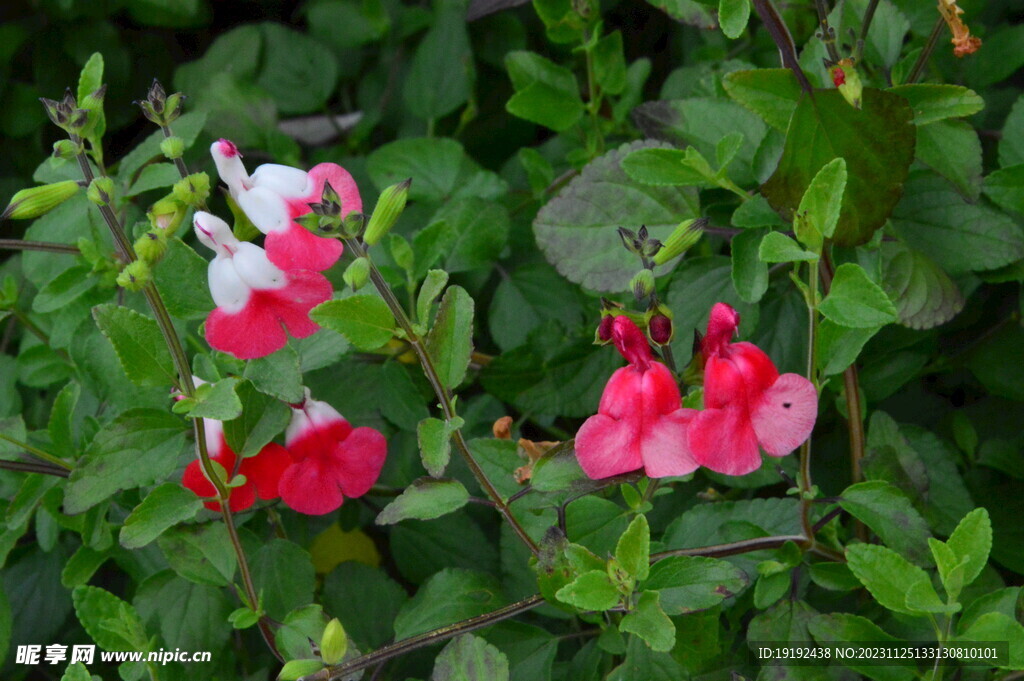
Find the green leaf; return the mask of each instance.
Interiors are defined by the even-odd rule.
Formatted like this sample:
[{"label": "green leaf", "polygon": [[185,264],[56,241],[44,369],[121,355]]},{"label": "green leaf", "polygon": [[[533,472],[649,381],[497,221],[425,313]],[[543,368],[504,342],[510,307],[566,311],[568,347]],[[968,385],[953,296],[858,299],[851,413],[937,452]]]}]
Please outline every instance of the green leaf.
[{"label": "green leaf", "polygon": [[592,570],[577,576],[574,580],[557,591],[556,596],[559,601],[571,605],[584,611],[605,611],[617,605],[620,601],[622,595],[605,570]]},{"label": "green leaf", "polygon": [[957,562],[967,561],[964,570],[964,586],[970,584],[978,577],[988,561],[988,557],[992,547],[992,527],[988,512],[985,508],[981,507],[974,510],[964,517],[950,536],[946,543],[956,557]]},{"label": "green leaf", "polygon": [[436,269],[431,269],[427,273],[420,287],[416,303],[417,319],[423,323],[429,320],[431,308],[434,302],[444,289],[449,279],[449,275],[447,271]]},{"label": "green leaf", "polygon": [[510,224],[508,212],[501,204],[476,198],[465,198],[446,202],[431,218],[430,226],[440,222],[445,223],[445,244],[443,266],[450,274],[490,266],[500,257],[508,239]]},{"label": "green leaf", "polygon": [[224,423],[224,434],[229,447],[241,457],[248,457],[256,454],[287,426],[290,416],[290,412],[286,404],[268,395],[257,391],[249,381],[243,381],[237,387],[237,393],[242,406],[241,416]]},{"label": "green leaf", "polygon": [[169,571],[162,571],[142,582],[136,591],[133,602],[148,630],[160,633],[161,644],[169,649],[196,650],[206,647],[212,650],[222,649],[232,635],[231,628],[225,625],[232,608],[227,591],[216,587],[188,582]]},{"label": "green leaf", "polygon": [[976,201],[980,195],[982,180],[982,147],[976,131],[965,121],[942,121],[917,128],[916,159],[930,167],[947,180],[963,195],[972,201]]},{"label": "green leaf", "polygon": [[406,108],[413,115],[423,119],[439,118],[455,110],[469,99],[475,78],[473,58],[463,9],[454,3],[440,4],[433,23],[416,49],[405,78],[403,97]]},{"label": "green leaf", "polygon": [[70,382],[60,391],[54,401],[50,414],[47,430],[53,448],[52,452],[60,456],[70,456],[78,454],[74,434],[75,429],[74,414],[81,392],[81,385],[76,382]]},{"label": "green leaf", "polygon": [[959,118],[972,115],[984,109],[984,100],[974,91],[962,86],[949,84],[908,84],[891,88],[887,91],[903,97],[909,101],[914,113],[914,124],[918,126],[950,118]]},{"label": "green leaf", "polygon": [[455,429],[449,426],[448,422],[437,418],[429,417],[419,422],[417,429],[417,438],[424,467],[431,476],[436,478],[441,476],[450,459],[451,447],[451,435]]},{"label": "green leaf", "polygon": [[237,378],[229,377],[211,384],[205,384],[197,386],[195,395],[192,400],[184,403],[191,405],[186,413],[191,418],[206,418],[224,421],[237,418],[242,413],[242,403],[235,391],[239,382]]},{"label": "green leaf", "polygon": [[882,243],[883,269],[882,286],[890,300],[894,303],[899,324],[916,329],[925,329],[934,327],[949,321],[963,309],[965,302],[963,294],[952,279],[928,257],[900,243]]},{"label": "green leaf", "polygon": [[176,384],[177,380],[171,357],[155,320],[130,309],[111,304],[105,304],[93,308],[93,315],[100,330],[110,340],[128,378],[137,385],[150,386],[164,386]]},{"label": "green leaf", "polygon": [[[908,594],[917,589],[932,589],[930,579],[925,571],[909,562],[897,553],[883,546],[864,544],[854,544],[846,547],[846,556],[850,569],[878,602],[881,606],[898,613],[919,616],[927,612],[908,606]],[[939,596],[935,595],[936,602]]]},{"label": "green leaf", "polygon": [[750,0],[719,0],[718,12],[720,25],[725,36],[732,39],[736,39],[744,33],[750,14]]},{"label": "green leaf", "polygon": [[761,189],[775,210],[792,216],[812,179],[826,163],[840,157],[846,160],[848,179],[834,240],[838,245],[851,246],[867,242],[876,230],[884,224],[900,197],[913,156],[916,130],[911,123],[912,110],[902,97],[870,88],[864,88],[861,110],[851,107],[837,90],[817,90],[813,97],[803,96],[790,122],[782,157],[775,172]]},{"label": "green leaf", "polygon": [[69,514],[80,513],[109,498],[118,491],[151,484],[166,479],[176,468],[179,456],[185,444],[184,424],[180,418],[162,411],[147,409],[134,409],[124,413],[98,432],[72,472],[65,491],[64,510]]},{"label": "green leaf", "polygon": [[505,654],[483,639],[470,634],[462,634],[449,642],[437,657],[430,681],[509,681],[509,661]]},{"label": "green leaf", "polygon": [[584,323],[585,315],[578,290],[544,262],[519,266],[499,283],[494,292],[488,315],[488,323],[491,336],[503,351],[524,345],[530,332],[545,322],[556,320],[569,329]]},{"label": "green leaf", "polygon": [[770,263],[817,260],[819,256],[815,253],[804,249],[794,240],[781,232],[769,232],[764,237],[759,246],[758,255],[763,262]]},{"label": "green leaf", "polygon": [[534,222],[534,230],[538,244],[548,260],[565,277],[588,288],[600,291],[617,291],[623,288],[635,270],[635,257],[623,249],[616,228],[621,225],[646,225],[652,237],[665,239],[683,219],[698,217],[699,205],[695,190],[670,187],[652,187],[633,182],[620,166],[621,160],[633,151],[658,145],[646,141],[621,146],[588,164],[581,173],[540,210]]},{"label": "green leaf", "polygon": [[558,491],[569,488],[575,482],[586,479],[586,475],[580,466],[574,450],[571,446],[554,452],[550,452],[535,463],[530,481],[532,488],[538,491]]},{"label": "green leaf", "polygon": [[847,182],[846,164],[844,159],[836,158],[824,165],[815,176],[802,197],[794,218],[794,229],[797,237],[806,247],[816,252],[820,251],[823,238],[831,238],[838,223],[842,199]]},{"label": "green leaf", "polygon": [[708,183],[707,176],[686,162],[687,154],[685,150],[661,148],[641,148],[622,158],[621,167],[631,179],[646,185],[657,186],[702,186]]},{"label": "green leaf", "polygon": [[734,99],[748,109],[757,114],[769,125],[783,132],[787,130],[790,120],[800,98],[801,89],[792,71],[787,68],[744,70],[730,72],[722,79],[722,84],[727,93]]},{"label": "green leaf", "polygon": [[584,109],[575,75],[570,71],[535,53],[524,51],[512,51],[505,56],[505,64],[516,92],[506,105],[506,110],[513,115],[561,132],[571,127],[582,116]]},{"label": "green leaf", "polygon": [[136,651],[145,652],[147,648],[147,639],[139,614],[132,606],[109,592],[97,587],[83,585],[75,588],[72,597],[77,617],[90,638],[104,651]]},{"label": "green leaf", "polygon": [[169,311],[173,316],[187,320],[204,319],[214,307],[207,281],[208,263],[189,246],[176,237],[168,239],[168,248],[161,263],[154,271],[154,282]]},{"label": "green leaf", "polygon": [[905,495],[897,488],[883,481],[876,480],[854,484],[841,493],[839,503],[842,508],[873,530],[886,545],[916,564],[927,566],[931,564],[927,540],[930,534],[927,524]]},{"label": "green leaf", "polygon": [[[808,626],[809,631],[819,643],[877,644],[881,642],[896,644],[902,641],[883,630],[870,620],[862,616],[846,613],[819,614],[809,621]],[[915,677],[913,665],[901,666],[898,660],[892,660],[893,664],[879,666],[867,664],[858,666],[855,660],[847,664],[851,670],[875,681],[909,681]]]},{"label": "green leaf", "polygon": [[627,83],[627,72],[624,53],[623,39],[621,31],[616,30],[599,39],[594,47],[592,52],[595,77],[598,84],[607,94],[620,95],[625,90]]},{"label": "green leaf", "polygon": [[466,619],[492,611],[505,604],[500,584],[493,576],[483,573],[451,568],[445,568],[428,579],[411,599],[402,607],[394,621],[395,640],[400,640]]},{"label": "green leaf", "polygon": [[622,568],[632,577],[638,580],[645,580],[649,573],[650,537],[650,530],[646,517],[639,513],[619,539],[615,552],[615,557]]},{"label": "green leaf", "polygon": [[358,294],[343,299],[329,301],[321,304],[311,310],[310,317],[320,325],[340,333],[355,347],[362,350],[374,350],[385,344],[393,337],[395,329],[395,320],[386,303],[379,296],[367,294]]},{"label": "green leaf", "polygon": [[81,662],[76,662],[68,666],[61,678],[61,681],[92,681],[93,678],[85,665]]},{"label": "green leaf", "polygon": [[654,651],[667,652],[674,647],[676,640],[676,630],[672,621],[661,608],[659,603],[660,595],[658,591],[645,591],[641,595],[634,610],[625,615],[619,624],[620,631],[634,634],[642,638]]},{"label": "green leaf", "polygon": [[337,80],[337,61],[333,53],[320,42],[304,34],[274,22],[265,22],[258,25],[263,39],[263,50],[259,60],[260,70],[256,78],[256,84],[271,95],[279,111],[283,114],[302,114],[320,110],[334,91]]},{"label": "green leaf", "polygon": [[997,205],[1005,210],[1024,214],[1024,163],[1006,167],[992,173],[985,177],[982,191]]},{"label": "green leaf", "polygon": [[311,603],[316,583],[315,572],[308,552],[296,544],[284,539],[273,539],[263,545],[251,558],[252,578],[258,592],[262,592],[263,605],[268,615],[280,620],[294,609]]},{"label": "green leaf", "polygon": [[181,179],[178,169],[173,163],[158,162],[145,166],[137,178],[125,192],[126,196],[136,196],[144,192],[159,188],[170,187]]},{"label": "green leaf", "polygon": [[1002,130],[1002,137],[999,144],[998,154],[1000,167],[1005,168],[1024,163],[1024,95],[1020,95],[1013,105]]},{"label": "green leaf", "polygon": [[768,269],[764,261],[759,257],[761,246],[766,235],[760,230],[748,230],[735,235],[731,241],[732,279],[734,288],[739,296],[748,303],[758,303],[768,289]]},{"label": "green leaf", "polygon": [[222,522],[200,526],[198,525],[175,527],[165,532],[158,538],[158,546],[172,569],[183,578],[196,583],[217,586],[226,586],[231,583],[236,569],[236,556],[227,531]]},{"label": "green leaf", "polygon": [[815,358],[819,369],[824,376],[835,375],[844,371],[855,362],[866,343],[878,332],[878,328],[859,329],[839,325],[825,318],[819,323],[815,340]]},{"label": "green leaf", "polygon": [[246,364],[243,377],[251,381],[254,387],[262,393],[275,397],[286,403],[299,403],[303,397],[303,386],[298,354],[293,347],[289,345],[276,352],[264,357],[251,360]]},{"label": "green leaf", "polygon": [[72,589],[80,585],[87,583],[99,568],[110,556],[105,552],[101,552],[84,545],[79,547],[71,557],[67,560],[61,573],[61,583],[65,588]]},{"label": "green leaf", "polygon": [[974,642],[986,644],[1004,641],[1008,642],[1009,657],[1008,664],[997,665],[1001,668],[1019,670],[1024,668],[1024,627],[1015,619],[999,612],[991,612],[978,617],[966,630],[958,633],[954,640],[955,643],[965,643]]},{"label": "green leaf", "polygon": [[657,561],[651,568],[649,576],[643,584],[644,589],[660,592],[661,607],[670,615],[685,614],[707,609],[719,604],[725,599],[738,593],[748,585],[748,579],[743,571],[723,560],[693,556],[674,556]]},{"label": "green leaf", "polygon": [[415,481],[405,489],[401,495],[387,505],[376,518],[376,524],[381,525],[394,524],[407,519],[430,520],[450,513],[464,506],[469,500],[469,493],[462,484],[455,480],[440,480],[428,478],[422,478]]},{"label": "green leaf", "polygon": [[1006,215],[981,205],[968,203],[939,177],[927,172],[913,173],[907,183],[904,197],[893,214],[893,225],[910,246],[931,258],[949,274],[954,275],[977,270],[993,269],[1011,263],[1024,257],[1024,235],[1018,225]]},{"label": "green leaf", "polygon": [[870,279],[862,267],[853,263],[844,263],[837,268],[829,293],[819,306],[820,312],[827,318],[840,325],[856,328],[871,328],[881,326],[896,320],[896,309],[892,302],[881,287]]},{"label": "green leaf", "polygon": [[474,303],[472,298],[461,286],[451,286],[446,291],[441,300],[435,321],[426,339],[427,350],[432,358],[439,377],[443,385],[451,390],[457,387],[463,380],[472,355],[473,347],[472,335],[473,327]]},{"label": "green leaf", "polygon": [[281,681],[295,681],[320,671],[324,668],[324,663],[319,659],[293,659],[285,663],[277,677]]},{"label": "green leaf", "polygon": [[32,303],[33,310],[40,313],[46,313],[53,312],[72,303],[96,285],[97,279],[90,274],[91,270],[89,266],[80,265],[68,268],[49,281],[38,293]]},{"label": "green leaf", "polygon": [[408,599],[404,589],[381,569],[354,561],[345,561],[325,577],[323,589],[323,603],[326,611],[338,617],[350,637],[362,648],[376,648],[390,641],[394,634],[392,623],[399,609]]},{"label": "green leaf", "polygon": [[176,483],[166,483],[152,490],[141,503],[126,518],[119,537],[121,545],[129,549],[141,548],[153,541],[171,527],[195,516],[202,506],[201,500],[191,491]]},{"label": "green leaf", "polygon": [[466,155],[461,144],[454,140],[446,138],[405,138],[386,144],[378,148],[368,157],[366,169],[374,184],[380,190],[409,178],[414,178],[409,190],[409,200],[440,202],[447,199],[475,197],[483,199],[496,199],[507,192],[507,184],[494,173],[483,169]]}]

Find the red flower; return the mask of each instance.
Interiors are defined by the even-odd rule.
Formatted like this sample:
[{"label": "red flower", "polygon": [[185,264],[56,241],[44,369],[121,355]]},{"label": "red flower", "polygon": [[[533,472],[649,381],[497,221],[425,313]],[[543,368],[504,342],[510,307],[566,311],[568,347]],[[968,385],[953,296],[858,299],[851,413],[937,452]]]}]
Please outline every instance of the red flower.
[{"label": "red flower", "polygon": [[232,197],[257,228],[266,235],[265,245],[270,261],[283,270],[296,269],[323,271],[333,266],[344,249],[339,240],[316,236],[295,222],[295,218],[311,212],[310,203],[320,203],[326,181],[337,192],[342,204],[341,216],[363,210],[358,188],[348,171],[336,164],[328,163],[319,164],[307,172],[292,167],[276,164],[261,164],[250,177],[243,165],[237,147],[230,141],[221,138],[210,147],[220,178],[227,184]]},{"label": "red flower", "polygon": [[614,372],[606,384],[599,406],[598,414],[589,418],[578,431],[575,442],[577,458],[585,473],[592,479],[600,479],[645,467],[647,476],[659,477],[689,474],[698,467],[687,446],[687,428],[697,411],[682,408],[678,386],[667,367],[654,359],[646,338],[633,321],[625,316],[615,316],[610,332],[612,341],[630,364]]},{"label": "red flower", "polygon": [[375,483],[383,466],[386,455],[386,440],[380,432],[368,427],[354,428],[329,404],[307,398],[303,404],[293,408],[292,420],[286,432],[286,445],[295,462],[281,477],[279,488],[283,502],[298,512],[313,515],[322,515],[338,509],[346,497],[353,498],[365,494]]},{"label": "red flower", "polygon": [[729,343],[739,324],[739,313],[727,304],[717,302],[711,310],[707,333],[702,342],[702,352],[706,361],[704,379],[704,409],[693,419],[689,429],[689,446],[697,463],[721,474],[744,475],[757,469],[761,463],[758,444],[771,456],[783,456],[794,450],[810,436],[817,414],[817,393],[811,381],[796,374],[780,375],[769,357],[759,348],[748,342]]},{"label": "red flower", "polygon": [[217,307],[207,318],[205,328],[206,339],[212,347],[242,359],[262,357],[281,349],[287,342],[286,328],[295,338],[305,338],[321,328],[307,316],[313,307],[331,298],[333,290],[327,279],[319,273],[306,270],[283,271],[270,262],[264,250],[253,244],[236,240],[225,222],[209,213],[197,212],[194,219],[195,230],[200,240],[216,252],[216,257],[210,262],[208,274],[210,290]]},{"label": "red flower", "polygon": [[[278,482],[284,472],[293,462],[285,447],[272,443],[263,447],[257,455],[242,460],[237,473],[246,477],[244,485],[230,489],[229,508],[232,512],[244,511],[253,505],[257,497],[264,500],[278,498]],[[237,455],[228,447],[223,432],[223,422],[210,419],[204,419],[207,448],[211,459],[222,465],[230,477],[234,475]],[[183,474],[182,484],[201,498],[217,497],[215,486],[205,477],[198,459],[189,463]],[[203,506],[213,511],[221,511],[220,503],[216,501],[206,501]]]}]

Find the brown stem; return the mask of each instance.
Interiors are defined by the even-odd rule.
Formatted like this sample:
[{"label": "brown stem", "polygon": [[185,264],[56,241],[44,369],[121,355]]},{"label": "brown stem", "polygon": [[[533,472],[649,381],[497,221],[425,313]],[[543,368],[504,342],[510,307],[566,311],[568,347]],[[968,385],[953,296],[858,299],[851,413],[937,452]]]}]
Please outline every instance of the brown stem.
[{"label": "brown stem", "polygon": [[76,255],[81,252],[76,246],[49,242],[34,241],[30,241],[18,239],[0,239],[0,250],[27,250]]},{"label": "brown stem", "polygon": [[70,474],[70,470],[38,462],[0,460],[0,469],[18,472],[36,473],[67,478]]},{"label": "brown stem", "polygon": [[835,44],[834,31],[830,26],[828,22],[828,15],[829,11],[824,0],[815,0],[815,5],[819,21],[819,27],[821,31],[821,39],[827,50],[829,57],[832,62],[837,62],[841,59]]},{"label": "brown stem", "polygon": [[803,91],[810,94],[813,88],[802,69],[798,60],[794,41],[788,29],[770,0],[752,0],[754,7],[779,50],[783,65],[792,70]]},{"label": "brown stem", "polygon": [[863,48],[868,35],[870,26],[873,20],[879,1],[880,0],[870,0],[862,20],[862,24],[858,40],[855,49],[855,60],[860,61],[863,52]]},{"label": "brown stem", "polygon": [[945,23],[941,15],[937,20],[927,41],[925,46],[915,63],[910,73],[907,77],[904,84],[914,84],[922,74],[938,42],[939,38],[943,31]]},{"label": "brown stem", "polygon": [[[370,263],[370,279],[402,329],[439,401],[442,413],[446,421],[450,421],[457,417],[451,393],[443,383],[430,356],[394,293],[372,261],[368,259]],[[470,451],[460,428],[456,429],[451,436],[453,444],[464,460],[483,490],[520,539],[534,555],[538,554],[539,548],[513,514],[507,503],[493,485]],[[355,257],[366,257],[366,251],[357,239],[344,239],[345,245]]]}]

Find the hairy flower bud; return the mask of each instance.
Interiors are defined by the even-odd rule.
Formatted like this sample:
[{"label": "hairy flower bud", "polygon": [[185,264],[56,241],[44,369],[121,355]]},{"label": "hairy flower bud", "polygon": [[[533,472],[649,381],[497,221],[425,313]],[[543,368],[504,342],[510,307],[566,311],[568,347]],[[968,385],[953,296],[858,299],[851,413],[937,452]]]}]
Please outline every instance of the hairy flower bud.
[{"label": "hairy flower bud", "polygon": [[152,227],[163,231],[167,237],[174,235],[181,223],[187,211],[187,206],[176,198],[172,192],[153,204],[147,214]]},{"label": "hairy flower bud", "polygon": [[412,181],[411,178],[386,188],[381,195],[367,225],[363,239],[366,244],[371,245],[376,244],[394,225],[403,211],[407,201],[408,191]]},{"label": "hairy flower bud", "polygon": [[336,617],[330,621],[325,628],[320,643],[321,658],[326,665],[334,665],[340,663],[344,657],[348,646],[348,642],[346,633],[342,625]]},{"label": "hairy flower bud", "polygon": [[152,229],[141,236],[137,239],[134,245],[134,249],[139,258],[152,265],[157,263],[163,256],[167,249],[167,239],[166,232],[158,228]]},{"label": "hairy flower bud", "polygon": [[64,160],[71,160],[81,153],[83,149],[82,144],[73,142],[69,139],[65,139],[54,142],[52,155],[56,158],[60,158]]},{"label": "hairy flower bud", "polygon": [[69,180],[20,190],[12,197],[9,204],[0,217],[0,219],[28,219],[38,217],[46,213],[78,192],[80,186],[77,181]]},{"label": "hairy flower bud", "polygon": [[361,257],[355,259],[346,269],[343,275],[344,282],[355,292],[365,285],[369,279],[370,267],[369,260],[365,257]]},{"label": "hairy flower bud", "polygon": [[101,176],[95,178],[90,184],[87,190],[87,198],[96,205],[103,206],[109,205],[113,201],[115,187],[113,180],[109,177]]},{"label": "hairy flower bud", "polygon": [[637,273],[632,279],[630,283],[630,287],[637,300],[642,300],[653,294],[655,290],[655,279],[653,271],[645,268]]},{"label": "hairy flower bud", "polygon": [[152,276],[151,270],[148,264],[142,260],[137,260],[128,264],[117,277],[117,284],[126,289],[132,291],[137,291],[142,289],[151,280]]},{"label": "hairy flower bud", "polygon": [[829,72],[834,84],[849,104],[855,108],[859,109],[861,104],[863,85],[852,59],[845,58],[829,68]]},{"label": "hairy flower bud", "polygon": [[178,200],[187,205],[198,208],[205,204],[210,192],[210,183],[209,176],[204,172],[198,172],[189,175],[176,183],[173,188],[173,194]]},{"label": "hairy flower bud", "polygon": [[165,157],[172,160],[181,158],[184,152],[184,142],[180,137],[172,136],[161,141],[160,148]]},{"label": "hairy flower bud", "polygon": [[707,218],[684,220],[673,231],[660,249],[653,257],[654,264],[662,265],[683,254],[698,242],[703,233],[703,229],[709,222]]}]

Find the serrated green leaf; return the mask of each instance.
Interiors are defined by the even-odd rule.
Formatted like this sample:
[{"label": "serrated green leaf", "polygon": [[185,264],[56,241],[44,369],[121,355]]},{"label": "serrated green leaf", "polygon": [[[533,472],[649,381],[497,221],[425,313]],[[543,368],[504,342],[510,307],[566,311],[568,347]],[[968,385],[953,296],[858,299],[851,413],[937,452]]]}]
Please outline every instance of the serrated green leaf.
[{"label": "serrated green leaf", "polygon": [[643,514],[638,514],[620,537],[615,550],[615,558],[623,569],[632,577],[638,580],[645,580],[649,574],[650,536],[650,529],[646,518]]},{"label": "serrated green leaf", "polygon": [[251,381],[254,387],[261,392],[289,403],[299,403],[303,397],[303,386],[298,354],[292,346],[288,345],[276,352],[264,357],[251,360],[246,364],[243,377]]},{"label": "serrated green leaf", "polygon": [[940,325],[951,319],[962,310],[966,300],[955,282],[928,257],[900,243],[882,243],[883,267],[882,287],[895,305],[899,323],[914,329],[925,329]]},{"label": "serrated green leaf", "polygon": [[984,101],[977,93],[963,86],[948,84],[910,84],[892,87],[887,91],[899,95],[909,101],[914,113],[914,125],[923,126],[929,123],[949,118],[959,118],[972,115],[984,109]]},{"label": "serrated green leaf", "polygon": [[228,446],[241,457],[254,456],[287,426],[290,416],[289,407],[276,398],[257,391],[249,381],[243,381],[237,387],[237,393],[242,406],[242,412],[238,417],[224,423],[224,433]]},{"label": "serrated green leaf", "polygon": [[451,435],[452,431],[447,422],[436,418],[430,417],[419,422],[417,429],[417,437],[422,461],[427,471],[431,476],[436,478],[442,476],[450,458],[451,448]]},{"label": "serrated green leaf", "polygon": [[403,605],[394,622],[395,640],[401,640],[437,628],[492,611],[506,604],[499,581],[489,574],[460,569],[446,568],[431,576],[420,588],[415,596]]},{"label": "serrated green leaf", "polygon": [[819,257],[816,253],[803,249],[795,240],[780,232],[768,232],[763,238],[759,246],[758,255],[763,262],[769,263],[803,261],[813,261]]},{"label": "serrated green leaf", "polygon": [[121,545],[129,549],[141,548],[153,541],[171,527],[195,516],[202,506],[201,500],[191,491],[176,483],[165,483],[150,492],[125,520],[119,538]]},{"label": "serrated green leaf", "polygon": [[102,649],[108,651],[135,651],[146,652],[147,638],[140,618],[135,608],[111,593],[97,587],[83,585],[75,588],[72,595],[77,617],[92,640]]},{"label": "serrated green leaf", "polygon": [[395,320],[386,303],[378,296],[367,294],[359,294],[342,299],[329,301],[321,304],[311,310],[310,317],[320,325],[340,333],[354,346],[363,350],[374,350],[385,344],[393,337],[395,329]]},{"label": "serrated green leaf", "polygon": [[406,488],[401,495],[388,504],[377,517],[375,522],[379,525],[387,525],[410,519],[429,520],[448,514],[464,506],[469,501],[469,495],[462,483],[455,480],[440,480],[428,478],[421,478]]},{"label": "serrated green leaf", "polygon": [[463,380],[471,358],[473,347],[472,341],[474,306],[473,298],[460,286],[451,286],[446,291],[440,303],[435,322],[426,339],[427,350],[433,359],[435,367],[443,385],[451,390],[457,387]]},{"label": "serrated green leaf", "polygon": [[421,323],[425,323],[429,321],[431,306],[444,289],[449,279],[449,275],[446,271],[437,269],[431,269],[427,273],[421,285],[417,298],[416,308],[417,312],[417,318]]},{"label": "serrated green leaf", "polygon": [[959,193],[971,201],[976,201],[980,195],[982,182],[982,147],[977,132],[967,122],[950,120],[918,127],[915,154],[916,159],[928,166],[951,183]]},{"label": "serrated green leaf", "polygon": [[93,678],[85,665],[81,662],[76,662],[68,666],[61,678],[61,681],[92,681]]},{"label": "serrated green leaf", "polygon": [[630,178],[643,184],[654,186],[702,186],[708,183],[707,176],[685,162],[686,152],[680,149],[654,148],[643,148],[630,153],[621,160],[621,167]]},{"label": "serrated green leaf", "polygon": [[163,533],[158,539],[158,546],[172,569],[183,578],[196,583],[217,586],[226,586],[231,583],[236,569],[237,561],[226,527],[221,523],[215,524],[184,526],[173,528]]},{"label": "serrated green leaf", "polygon": [[970,642],[987,643],[998,641],[1008,641],[1009,657],[1008,664],[997,665],[1001,668],[1019,670],[1024,669],[1024,627],[1015,619],[999,612],[991,612],[980,616],[964,631],[960,632],[954,639],[955,643],[966,643]]},{"label": "serrated green leaf", "polygon": [[33,310],[40,313],[46,313],[53,312],[72,303],[94,287],[97,283],[97,279],[90,274],[91,268],[87,266],[73,266],[62,272],[48,282],[39,292],[34,299],[32,305]]},{"label": "serrated green leaf", "polygon": [[168,240],[168,247],[164,257],[154,271],[154,282],[170,313],[176,317],[188,320],[204,319],[214,307],[207,280],[208,262],[191,248],[175,236]]},{"label": "serrated green leaf", "polygon": [[706,609],[719,604],[726,598],[733,596],[747,586],[748,580],[743,571],[723,560],[693,556],[675,556],[660,560],[652,566],[648,578],[643,584],[643,589],[659,591],[661,595],[661,607],[670,615],[684,614]]},{"label": "serrated green leaf", "polygon": [[843,263],[836,270],[829,293],[819,305],[820,312],[827,318],[840,325],[856,328],[873,328],[896,321],[897,315],[895,306],[881,287],[870,279],[862,267],[853,263]]},{"label": "serrated green leaf", "polygon": [[[912,564],[897,553],[883,546],[864,544],[854,544],[846,547],[846,557],[851,570],[874,597],[880,605],[895,612],[915,616],[919,616],[926,613],[908,606],[907,595],[912,589],[925,589],[932,588],[928,575],[920,568]],[[927,586],[916,586],[922,584]]]},{"label": "serrated green leaf", "polygon": [[930,533],[927,524],[905,495],[897,488],[883,481],[875,480],[854,484],[841,493],[839,503],[841,507],[874,531],[886,545],[916,564],[929,566],[931,562],[927,541]]},{"label": "serrated green leaf", "polygon": [[[378,147],[367,159],[367,171],[376,186],[380,190],[409,178],[414,180],[409,189],[409,200],[414,201],[418,200],[438,202],[451,198],[474,197],[485,199],[495,199],[507,192],[507,184],[493,172],[485,170],[467,156],[461,144],[451,138],[405,138]],[[430,267],[432,263],[417,262],[417,266]]]},{"label": "serrated green leaf", "polygon": [[449,642],[437,657],[430,681],[509,681],[509,661],[505,654],[483,639],[470,634],[463,634]]},{"label": "serrated green leaf", "polygon": [[[846,613],[819,614],[808,621],[808,630],[819,643],[874,643],[885,642],[896,644],[902,641],[887,633],[872,621],[862,616]],[[866,665],[857,665],[855,660],[848,664],[850,669],[875,681],[908,681],[916,676],[912,665],[904,666],[898,664],[899,660],[893,660],[894,664],[884,666]]]},{"label": "serrated green leaf", "polygon": [[102,333],[111,343],[128,378],[138,386],[164,386],[176,384],[177,378],[171,357],[155,320],[132,310],[111,304],[105,304],[93,308],[93,316]]},{"label": "serrated green leaf", "polygon": [[964,570],[964,585],[970,584],[978,577],[988,561],[988,557],[992,547],[992,527],[988,512],[985,508],[981,507],[974,510],[965,516],[945,543],[953,552],[958,562],[967,561]]},{"label": "serrated green leaf", "polygon": [[824,165],[813,178],[801,200],[794,218],[794,229],[797,237],[806,247],[816,252],[820,251],[823,238],[831,238],[838,223],[843,196],[847,181],[846,164],[844,158],[836,158]]},{"label": "serrated green leaf", "polygon": [[867,342],[878,332],[878,328],[859,329],[839,325],[827,319],[823,319],[819,324],[815,338],[815,360],[824,377],[841,373],[854,363]]},{"label": "serrated green leaf", "polygon": [[262,592],[262,604],[267,614],[282,621],[292,610],[312,603],[316,581],[315,571],[308,552],[296,544],[284,539],[277,538],[263,544],[251,557],[252,576],[257,592]]},{"label": "serrated green leaf", "polygon": [[625,615],[619,625],[620,631],[634,634],[642,638],[653,651],[667,652],[674,647],[676,640],[676,629],[672,621],[665,613],[659,604],[660,594],[656,591],[644,591],[641,595],[634,610]]},{"label": "serrated green leaf", "polygon": [[724,77],[722,83],[724,88],[729,95],[745,107],[762,117],[767,124],[783,132],[787,130],[789,122],[800,98],[801,90],[798,82],[790,69],[784,68],[733,71]]},{"label": "serrated green leaf", "polygon": [[559,589],[556,595],[557,599],[565,603],[585,611],[605,611],[615,606],[620,602],[621,594],[604,570],[591,570],[576,577],[573,581]]},{"label": "serrated green leaf", "polygon": [[523,51],[512,51],[505,56],[505,64],[516,92],[506,105],[506,110],[513,115],[561,132],[575,124],[583,114],[584,108],[575,76],[571,71],[535,53]]},{"label": "serrated green leaf", "polygon": [[239,382],[237,378],[229,377],[210,384],[199,385],[187,413],[190,418],[206,418],[224,421],[237,418],[242,413],[242,403],[236,391]]},{"label": "serrated green leaf", "polygon": [[1005,210],[1024,214],[1024,163],[1015,165],[990,173],[984,180],[982,191],[997,205]]}]

